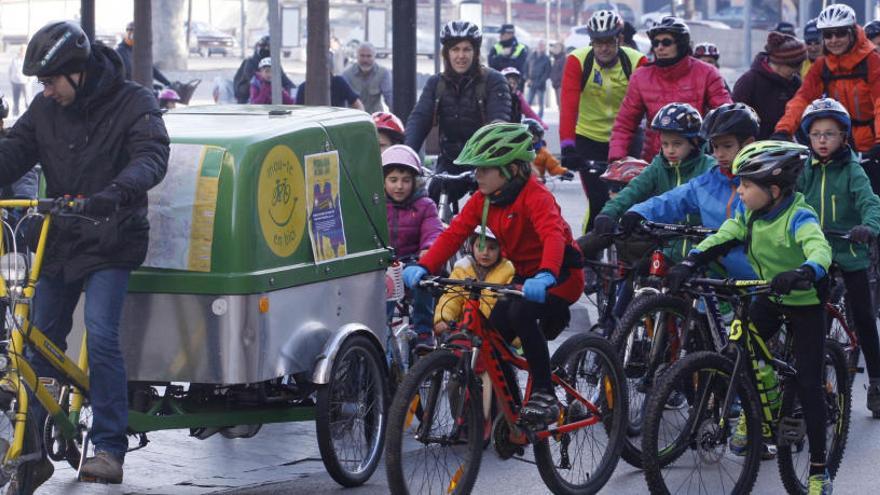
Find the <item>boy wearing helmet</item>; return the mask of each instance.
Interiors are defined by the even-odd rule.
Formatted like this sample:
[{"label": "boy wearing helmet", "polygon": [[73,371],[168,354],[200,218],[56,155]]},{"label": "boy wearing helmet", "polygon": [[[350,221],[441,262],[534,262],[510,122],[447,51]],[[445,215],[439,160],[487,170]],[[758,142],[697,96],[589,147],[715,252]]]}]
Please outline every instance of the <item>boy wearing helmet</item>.
[{"label": "boy wearing helmet", "polygon": [[[272,104],[272,62],[270,57],[266,57],[259,62],[258,69],[250,81],[250,97],[248,102],[251,104]],[[282,87],[281,93],[282,95],[282,103],[286,105],[290,105],[294,104],[294,100],[291,96],[287,88]]]},{"label": "boy wearing helmet", "polygon": [[568,324],[570,317],[569,306],[576,302],[583,290],[584,280],[580,252],[552,194],[531,175],[529,163],[535,156],[531,148],[531,137],[525,124],[498,123],[482,127],[469,141],[455,163],[475,166],[478,189],[417,265],[405,268],[403,277],[408,287],[414,287],[427,273],[436,273],[478,226],[491,229],[498,241],[503,255],[513,263],[516,271],[515,281],[523,284],[524,297],[499,300],[490,314],[490,325],[511,337],[519,337],[531,369],[534,387],[528,402],[522,410],[523,419],[537,425],[545,425],[557,419],[559,411],[551,380],[547,338],[555,338]]},{"label": "boy wearing helmet", "polygon": [[[608,201],[594,220],[593,231],[599,235],[613,232],[620,217],[634,205],[679,186],[708,170],[715,165],[714,159],[701,152],[702,139],[700,135],[702,120],[696,109],[686,103],[670,103],[662,108],[655,116],[651,124],[653,130],[660,133],[661,143],[661,151],[641,174],[630,182],[616,197]],[[675,259],[681,259],[687,253],[685,240],[672,246],[669,254]],[[692,225],[698,225],[700,221],[698,215],[687,214],[683,220]]]},{"label": "boy wearing helmet", "polygon": [[[701,133],[709,142],[717,164],[706,172],[671,190],[635,205],[624,214],[620,222],[623,231],[631,232],[644,220],[666,223],[679,223],[685,221],[688,215],[699,215],[703,226],[716,229],[733,216],[741,203],[736,191],[740,181],[730,170],[734,158],[743,147],[755,141],[759,127],[759,120],[754,110],[742,103],[727,104],[710,111],[703,123]],[[758,277],[747,262],[744,249],[739,247],[733,249],[723,260],[722,265],[731,277],[743,279],[753,279]]]},{"label": "boy wearing helmet", "polygon": [[380,152],[383,152],[391,146],[403,144],[405,130],[402,122],[395,114],[388,112],[374,112],[371,117],[377,130]]},{"label": "boy wearing helmet", "polygon": [[559,161],[552,155],[548,149],[544,140],[545,129],[538,120],[527,118],[522,123],[528,126],[529,131],[532,137],[533,149],[537,155],[531,164],[540,182],[545,182],[545,176],[548,172],[553,176],[560,176],[562,180],[573,180],[574,174],[570,171],[561,165]]},{"label": "boy wearing helmet", "polygon": [[[412,149],[404,145],[393,145],[382,153],[384,184],[386,195],[386,210],[390,242],[398,258],[417,258],[431,246],[443,230],[436,206],[426,195],[424,188],[417,183],[417,179],[423,174],[419,157]],[[412,321],[420,343],[430,344],[432,331],[431,312],[433,306],[433,299],[427,291],[417,290],[413,292],[412,311]]]},{"label": "boy wearing helmet", "polygon": [[[716,233],[699,243],[683,262],[671,268],[667,276],[667,285],[674,292],[700,267],[740,244],[744,244],[751,265],[760,278],[770,280],[772,289],[780,296],[760,295],[754,298],[749,311],[749,318],[763,337],[768,339],[779,330],[784,315],[795,332],[793,355],[799,369],[793,380],[804,411],[810,454],[809,493],[831,494],[831,481],[826,469],[825,396],[820,379],[823,362],[825,334],[825,313],[821,298],[813,284],[823,279],[832,260],[832,250],[824,236],[816,213],[795,188],[808,154],[808,148],[793,143],[774,141],[761,141],[746,146],[737,156],[733,164],[733,171],[741,180],[737,191],[742,202],[734,217],[725,221]],[[730,442],[731,452],[744,452],[747,444],[746,420],[741,416]],[[766,438],[766,442],[774,443],[773,438]]]},{"label": "boy wearing helmet", "polygon": [[811,153],[798,183],[798,190],[802,192],[807,203],[818,212],[820,225],[825,229],[849,232],[849,241],[834,236],[829,238],[834,262],[840,266],[846,288],[847,307],[851,310],[865,358],[869,381],[867,396],[867,406],[875,418],[880,417],[880,345],[866,271],[870,264],[870,255],[865,243],[876,239],[880,229],[880,199],[873,192],[857,156],[846,142],[851,124],[849,115],[840,103],[827,97],[815,101],[806,109],[801,120],[801,131],[809,140]]}]

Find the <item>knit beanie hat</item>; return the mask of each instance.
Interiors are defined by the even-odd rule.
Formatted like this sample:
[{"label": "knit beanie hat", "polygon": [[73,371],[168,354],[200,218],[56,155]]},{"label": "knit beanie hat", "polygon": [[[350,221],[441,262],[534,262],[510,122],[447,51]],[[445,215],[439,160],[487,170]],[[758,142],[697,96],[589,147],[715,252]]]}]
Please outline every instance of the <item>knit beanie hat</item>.
[{"label": "knit beanie hat", "polygon": [[770,62],[781,65],[798,66],[806,59],[806,47],[804,43],[795,37],[791,35],[773,31],[768,34],[767,43],[764,50],[768,53]]}]

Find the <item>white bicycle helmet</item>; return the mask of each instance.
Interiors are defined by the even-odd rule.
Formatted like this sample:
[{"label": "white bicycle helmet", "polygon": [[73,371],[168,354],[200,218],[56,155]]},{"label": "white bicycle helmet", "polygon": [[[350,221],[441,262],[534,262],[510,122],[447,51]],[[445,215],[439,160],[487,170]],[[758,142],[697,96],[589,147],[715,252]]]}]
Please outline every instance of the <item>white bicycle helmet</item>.
[{"label": "white bicycle helmet", "polygon": [[817,28],[821,30],[824,29],[830,29],[842,27],[854,27],[857,23],[856,14],[850,6],[843,4],[831,4],[824,8],[820,13],[817,19]]},{"label": "white bicycle helmet", "polygon": [[505,77],[511,76],[515,76],[516,77],[521,78],[521,74],[519,70],[517,68],[513,67],[506,67],[500,71],[501,75]]},{"label": "white bicycle helmet", "polygon": [[587,29],[588,33],[591,38],[605,38],[617,36],[623,29],[624,23],[621,17],[615,12],[611,10],[599,10],[592,14],[587,24]]}]

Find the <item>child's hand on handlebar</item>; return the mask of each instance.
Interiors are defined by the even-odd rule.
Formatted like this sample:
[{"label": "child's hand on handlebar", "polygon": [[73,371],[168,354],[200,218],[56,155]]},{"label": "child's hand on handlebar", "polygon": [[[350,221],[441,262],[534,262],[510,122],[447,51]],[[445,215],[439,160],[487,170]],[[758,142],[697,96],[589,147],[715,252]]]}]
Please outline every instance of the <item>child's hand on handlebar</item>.
[{"label": "child's hand on handlebar", "polygon": [[556,283],[556,278],[549,272],[543,271],[528,279],[524,283],[522,289],[524,298],[529,301],[543,304],[546,300],[547,290]]},{"label": "child's hand on handlebar", "polygon": [[811,266],[804,265],[796,269],[777,274],[771,281],[771,289],[781,295],[789,294],[793,290],[805,290],[811,288],[815,277],[815,272]]},{"label": "child's hand on handlebar", "polygon": [[863,225],[855,225],[849,232],[849,237],[851,241],[857,243],[861,244],[870,242],[871,239],[876,237],[878,235],[870,227]]},{"label": "child's hand on handlebar", "polygon": [[433,329],[435,336],[440,336],[449,332],[450,328],[448,324],[444,321],[440,321],[435,324]]},{"label": "child's hand on handlebar", "polygon": [[403,270],[402,277],[407,288],[414,289],[418,286],[419,281],[427,275],[428,271],[423,267],[419,265],[410,265]]},{"label": "child's hand on handlebar", "polygon": [[680,263],[673,266],[669,269],[665,278],[665,284],[669,291],[674,293],[679,291],[684,282],[691,278],[698,265],[693,259],[687,258]]}]

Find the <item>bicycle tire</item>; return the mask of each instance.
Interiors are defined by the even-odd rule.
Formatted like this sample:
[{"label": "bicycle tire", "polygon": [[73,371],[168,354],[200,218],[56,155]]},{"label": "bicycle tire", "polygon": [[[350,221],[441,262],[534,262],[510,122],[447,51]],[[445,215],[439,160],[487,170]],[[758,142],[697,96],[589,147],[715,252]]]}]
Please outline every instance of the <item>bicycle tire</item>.
[{"label": "bicycle tire", "polygon": [[[850,426],[852,397],[845,355],[839,343],[827,341],[825,345],[825,368],[823,388],[826,394],[826,467],[831,477],[835,477],[843,458]],[[799,469],[794,450],[798,449],[797,455],[809,449],[805,447],[808,443],[805,435],[803,443],[796,447],[793,445],[789,448],[778,448],[777,463],[782,482],[789,494],[807,494],[806,480],[808,476],[809,458],[808,453],[803,467]],[[798,411],[797,394],[794,386],[784,387],[780,412],[781,417],[802,417],[802,413]],[[837,391],[833,394],[828,390],[829,382],[828,372],[830,367],[837,379]]]},{"label": "bicycle tire", "polygon": [[[633,467],[642,469],[641,432],[642,420],[650,388],[641,393],[639,389],[644,387],[645,374],[648,370],[641,370],[630,361],[637,343],[633,341],[634,335],[643,323],[646,314],[667,314],[674,315],[684,321],[689,311],[689,305],[684,299],[665,294],[646,294],[636,298],[629,306],[612,334],[611,341],[619,356],[626,376],[629,395],[629,413],[626,436],[623,440],[622,458]],[[646,358],[651,354],[651,338],[639,343],[643,348],[640,353]],[[658,377],[653,378],[655,384]]]},{"label": "bicycle tire", "polygon": [[[674,363],[658,382],[649,399],[643,429],[643,442],[642,446],[644,473],[651,494],[666,494],[671,493],[662,470],[669,468],[666,472],[673,476],[677,474],[692,474],[699,469],[687,466],[689,461],[697,462],[716,460],[719,467],[723,459],[740,464],[728,450],[729,429],[726,433],[717,431],[720,411],[719,407],[729,386],[729,382],[734,366],[731,360],[715,352],[697,351]],[[686,441],[670,446],[672,454],[662,455],[659,451],[660,425],[669,395],[683,384],[697,386],[706,381],[710,386],[715,379],[720,379],[712,389],[714,397],[706,403],[712,404],[716,418],[708,417],[695,427],[695,435]],[[724,481],[720,475],[697,475],[701,484],[699,493],[750,493],[756,481],[761,460],[762,445],[760,400],[753,385],[743,377],[739,382],[737,391],[747,422],[747,447],[742,458],[742,470],[728,491],[725,487],[702,490],[706,481]],[[695,420],[690,414],[684,426],[691,426]],[[675,481],[672,485],[680,488],[687,483]],[[701,408],[688,405],[688,412]],[[709,438],[722,433],[722,438]],[[693,452],[691,456],[682,455],[689,451]],[[729,478],[729,470],[722,467]]]},{"label": "bicycle tire", "polygon": [[[449,386],[451,378],[460,376],[460,358],[448,350],[437,350],[422,358],[407,374],[400,386],[389,409],[388,426],[386,432],[386,472],[390,492],[397,494],[411,493],[405,474],[404,461],[414,462],[422,453],[412,449],[405,450],[404,440],[418,441],[416,433],[407,430],[416,421],[421,428],[421,419],[434,412],[430,406],[432,402],[436,405],[445,398],[452,401],[461,396]],[[440,482],[441,487],[428,486],[428,491],[419,491],[415,493],[469,494],[475,483],[479,470],[483,451],[482,406],[480,400],[466,400],[464,412],[466,425],[481,425],[477,428],[465,428],[466,437],[459,450],[467,454],[467,460],[463,460],[446,483]],[[414,416],[414,404],[421,404],[424,385],[430,379],[432,383],[424,403],[424,412],[417,420]],[[465,385],[466,397],[481,397],[480,391],[474,380]],[[432,461],[450,457],[442,455],[430,456]],[[433,472],[443,474],[444,470],[435,467]]]},{"label": "bicycle tire", "polygon": [[[25,462],[16,467],[11,478],[6,478],[4,466],[2,478],[2,485],[6,485],[3,493],[7,495],[30,495],[36,490],[35,469],[36,464],[42,461],[39,460],[35,461]],[[41,450],[39,440],[40,432],[34,421],[33,413],[29,413],[26,418],[25,437],[21,457]],[[10,410],[0,413],[7,418],[11,425],[14,425],[14,418],[17,412],[14,408]],[[5,458],[7,452],[2,452],[2,458]],[[17,404],[16,400],[13,404]]]},{"label": "bicycle tire", "polygon": [[[623,370],[610,343],[603,338],[588,334],[578,334],[567,339],[554,354],[551,360],[552,368],[558,370],[569,384],[577,388],[577,378],[581,373],[579,365],[584,358],[580,355],[585,351],[595,353],[597,359],[602,360],[599,375],[604,386],[598,386],[600,378],[596,379],[599,400],[593,402],[603,413],[602,426],[596,425],[579,429],[569,433],[549,438],[534,444],[534,453],[539,472],[547,487],[555,494],[574,494],[595,493],[605,485],[612,475],[618,462],[626,425],[627,411],[627,394]],[[586,481],[567,480],[558,469],[554,454],[556,448],[565,449],[567,459],[574,464],[582,457],[569,454],[569,447],[577,441],[577,432],[590,434],[592,438],[585,441],[588,452],[578,449],[581,453],[599,455],[599,463],[587,461],[588,465],[596,467],[586,473]],[[574,410],[582,404],[565,399],[562,404],[562,417],[567,418],[581,419]],[[608,436],[604,452],[597,452],[598,445],[594,433],[599,428]],[[556,391],[557,397],[566,397],[563,389],[557,385]],[[570,467],[566,472],[584,471]],[[608,401],[609,388],[612,395]]]},{"label": "bicycle tire", "polygon": [[[324,466],[333,480],[345,487],[359,486],[370,478],[378,466],[385,437],[387,394],[386,387],[387,379],[384,365],[384,358],[369,339],[361,334],[348,337],[342,344],[333,363],[329,383],[318,387],[316,403],[316,430],[319,449]],[[363,446],[343,447],[342,436],[349,436],[354,444],[364,440]],[[344,455],[340,455],[339,448],[345,448]],[[371,401],[372,404],[363,405],[363,401]]]}]

